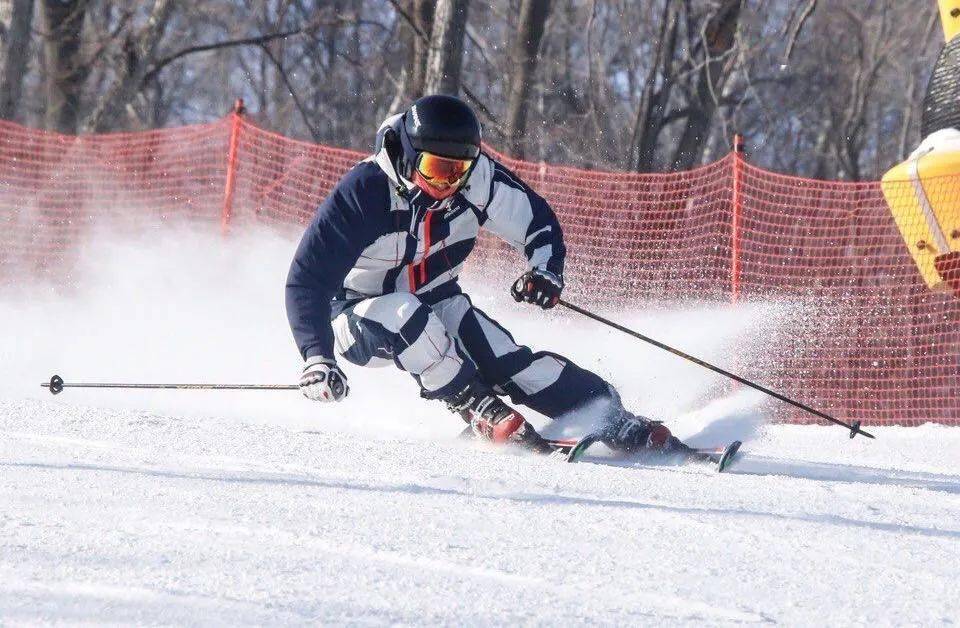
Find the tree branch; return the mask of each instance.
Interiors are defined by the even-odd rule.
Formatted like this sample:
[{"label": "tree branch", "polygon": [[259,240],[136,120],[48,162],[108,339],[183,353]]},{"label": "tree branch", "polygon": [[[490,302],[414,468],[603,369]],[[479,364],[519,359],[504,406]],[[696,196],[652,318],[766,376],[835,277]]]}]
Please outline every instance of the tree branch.
[{"label": "tree branch", "polygon": [[310,132],[315,142],[318,143],[322,140],[320,135],[313,125],[305,108],[299,98],[282,63],[276,58],[266,45],[266,41],[259,45],[263,52],[273,63],[291,96],[301,116],[304,123]]},{"label": "tree branch", "polygon": [[404,20],[413,31],[417,37],[424,42],[429,43],[429,35],[423,32],[416,22],[416,20],[401,6],[397,0],[388,0],[395,10]]},{"label": "tree branch", "polygon": [[498,120],[491,110],[465,85],[461,84],[460,87],[465,97],[477,110],[486,121],[490,125],[499,133],[503,136],[503,130]]},{"label": "tree branch", "polygon": [[817,7],[818,0],[809,0],[807,4],[801,12],[798,19],[794,22],[792,27],[789,32],[782,63],[785,64],[789,61],[800,33],[804,25]]},{"label": "tree branch", "polygon": [[190,46],[157,61],[144,78],[144,82],[148,82],[154,78],[166,67],[172,63],[186,56],[196,53],[241,46],[262,46],[275,40],[302,34],[319,26],[321,22],[312,22],[298,29],[252,37],[229,40],[207,44]]}]

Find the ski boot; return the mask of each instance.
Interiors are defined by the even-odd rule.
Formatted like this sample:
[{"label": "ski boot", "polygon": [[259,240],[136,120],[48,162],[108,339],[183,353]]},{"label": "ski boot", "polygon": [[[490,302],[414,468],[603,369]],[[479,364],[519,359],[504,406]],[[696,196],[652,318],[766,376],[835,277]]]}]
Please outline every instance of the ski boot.
[{"label": "ski boot", "polygon": [[614,423],[603,442],[612,449],[632,454],[646,451],[665,454],[678,453],[689,453],[691,449],[671,434],[670,430],[661,422],[652,420],[625,412],[618,422]]},{"label": "ski boot", "polygon": [[534,428],[518,412],[507,405],[486,386],[478,382],[474,382],[445,400],[449,409],[458,414],[469,424],[470,428],[477,437],[498,444],[511,443],[540,454],[551,454],[555,449],[536,432]]}]

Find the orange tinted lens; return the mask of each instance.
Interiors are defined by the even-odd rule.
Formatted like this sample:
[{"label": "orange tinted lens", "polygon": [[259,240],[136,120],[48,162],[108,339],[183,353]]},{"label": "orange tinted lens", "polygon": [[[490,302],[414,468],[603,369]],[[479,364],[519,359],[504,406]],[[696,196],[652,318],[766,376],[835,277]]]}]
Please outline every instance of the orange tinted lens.
[{"label": "orange tinted lens", "polygon": [[472,164],[472,160],[463,160],[447,158],[424,152],[421,155],[418,162],[418,169],[421,175],[430,180],[435,180],[452,182],[462,178],[467,172]]}]

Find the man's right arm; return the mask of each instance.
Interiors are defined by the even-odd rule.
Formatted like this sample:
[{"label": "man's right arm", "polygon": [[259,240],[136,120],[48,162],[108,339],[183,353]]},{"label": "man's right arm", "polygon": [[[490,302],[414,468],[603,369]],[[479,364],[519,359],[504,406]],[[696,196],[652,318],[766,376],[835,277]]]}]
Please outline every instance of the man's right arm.
[{"label": "man's right arm", "polygon": [[345,277],[355,265],[364,248],[374,239],[369,232],[372,226],[363,219],[363,208],[372,202],[381,205],[387,212],[389,208],[388,188],[379,178],[365,173],[366,164],[362,164],[346,175],[321,205],[302,238],[291,265],[286,284],[285,295],[287,315],[297,345],[303,358],[320,357],[331,361],[335,360],[330,301],[339,290]]}]

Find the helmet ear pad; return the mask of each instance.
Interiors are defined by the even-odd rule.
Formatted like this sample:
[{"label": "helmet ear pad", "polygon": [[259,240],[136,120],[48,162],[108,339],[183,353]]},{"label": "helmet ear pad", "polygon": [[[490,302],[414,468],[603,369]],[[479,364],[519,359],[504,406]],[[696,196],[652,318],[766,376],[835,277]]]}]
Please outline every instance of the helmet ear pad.
[{"label": "helmet ear pad", "polygon": [[401,132],[395,127],[390,127],[383,132],[382,137],[378,137],[378,141],[375,152],[379,153],[381,149],[385,150],[390,161],[397,173],[404,177],[404,158],[401,139]]},{"label": "helmet ear pad", "polygon": [[405,119],[408,114],[404,114],[399,121],[397,132],[400,142],[400,157],[398,161],[398,173],[404,178],[409,181],[413,181],[416,164],[418,157],[418,152],[414,147],[406,129]]}]

